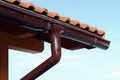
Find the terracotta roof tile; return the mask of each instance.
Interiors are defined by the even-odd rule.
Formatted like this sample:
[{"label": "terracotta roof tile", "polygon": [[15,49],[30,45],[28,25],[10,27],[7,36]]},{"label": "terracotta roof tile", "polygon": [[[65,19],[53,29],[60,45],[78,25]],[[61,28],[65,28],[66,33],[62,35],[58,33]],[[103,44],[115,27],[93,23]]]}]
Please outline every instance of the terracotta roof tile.
[{"label": "terracotta roof tile", "polygon": [[30,9],[34,9],[35,8],[33,3],[29,2],[20,2],[20,4],[19,5],[26,8]]},{"label": "terracotta roof tile", "polygon": [[70,18],[62,16],[60,16],[59,19],[60,20],[64,22],[69,23],[70,22]]},{"label": "terracotta roof tile", "polygon": [[11,3],[14,3],[16,1],[20,2],[22,0],[5,0]]},{"label": "terracotta roof tile", "polygon": [[19,4],[21,0],[7,0],[5,1],[15,4],[19,5],[17,4]]},{"label": "terracotta roof tile", "polygon": [[97,32],[99,30],[95,27],[89,27],[89,31],[93,32]]},{"label": "terracotta roof tile", "polygon": [[87,24],[80,24],[80,27],[84,29],[89,29],[89,25]]},{"label": "terracotta roof tile", "polygon": [[48,10],[46,8],[36,7],[34,10],[37,12],[45,14],[47,14]]},{"label": "terracotta roof tile", "polygon": [[47,16],[57,19],[59,19],[59,14],[55,12],[49,12],[48,11]]},{"label": "terracotta roof tile", "polygon": [[105,31],[101,30],[98,30],[97,34],[101,35],[101,36],[105,35]]},{"label": "terracotta roof tile", "polygon": [[70,24],[74,25],[75,26],[80,26],[80,22],[76,20],[70,20]]}]

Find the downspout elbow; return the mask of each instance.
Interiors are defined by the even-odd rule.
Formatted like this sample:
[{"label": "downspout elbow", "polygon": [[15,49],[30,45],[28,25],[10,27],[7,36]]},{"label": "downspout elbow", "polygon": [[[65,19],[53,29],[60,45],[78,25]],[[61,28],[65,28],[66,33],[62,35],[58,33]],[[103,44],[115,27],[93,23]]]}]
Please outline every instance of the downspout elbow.
[{"label": "downspout elbow", "polygon": [[60,35],[60,31],[53,26],[53,28],[51,32],[50,31],[51,35],[50,33],[51,39],[51,48],[52,54],[50,58],[49,58],[37,67],[25,76],[20,80],[34,80],[48,70],[59,62],[61,57],[61,48]]},{"label": "downspout elbow", "polygon": [[61,59],[61,55],[55,55],[57,56],[52,56],[51,55],[50,60],[53,65],[57,64],[60,60]]}]

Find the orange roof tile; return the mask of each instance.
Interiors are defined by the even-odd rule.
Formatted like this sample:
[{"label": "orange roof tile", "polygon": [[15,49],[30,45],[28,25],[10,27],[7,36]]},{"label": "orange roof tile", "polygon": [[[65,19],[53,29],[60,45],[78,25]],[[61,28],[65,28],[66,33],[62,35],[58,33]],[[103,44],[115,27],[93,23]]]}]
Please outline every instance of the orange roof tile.
[{"label": "orange roof tile", "polygon": [[70,18],[62,16],[60,16],[59,19],[60,20],[64,22],[69,23],[70,22]]},{"label": "orange roof tile", "polygon": [[89,31],[93,32],[97,32],[99,30],[95,27],[89,27]]},{"label": "orange roof tile", "polygon": [[84,29],[89,29],[89,25],[87,24],[80,24],[80,27]]},{"label": "orange roof tile", "polygon": [[35,8],[33,3],[29,2],[20,2],[20,4],[19,5],[26,8],[33,8],[34,9]]},{"label": "orange roof tile", "polygon": [[101,35],[101,36],[105,35],[105,31],[101,30],[98,30],[97,34]]},{"label": "orange roof tile", "polygon": [[48,10],[45,8],[37,7],[34,9],[36,12],[43,13],[47,14]]},{"label": "orange roof tile", "polygon": [[80,22],[76,20],[70,20],[70,24],[74,25],[75,26],[80,26]]},{"label": "orange roof tile", "polygon": [[22,0],[5,0],[11,3],[14,3],[16,1],[20,2]]},{"label": "orange roof tile", "polygon": [[19,4],[21,0],[5,0],[11,3],[17,4],[18,5]]},{"label": "orange roof tile", "polygon": [[48,11],[47,16],[58,19],[59,18],[59,14],[55,12],[49,12]]}]

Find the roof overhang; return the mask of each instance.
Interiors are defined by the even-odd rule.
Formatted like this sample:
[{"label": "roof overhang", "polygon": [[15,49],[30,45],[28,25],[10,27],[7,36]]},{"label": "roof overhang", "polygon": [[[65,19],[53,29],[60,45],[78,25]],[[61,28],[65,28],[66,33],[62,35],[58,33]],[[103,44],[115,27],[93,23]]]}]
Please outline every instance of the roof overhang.
[{"label": "roof overhang", "polygon": [[[100,36],[87,30],[86,30],[79,28],[67,23],[61,21],[50,17],[42,14],[40,14],[34,11],[17,6],[7,2],[1,0],[0,3],[0,24],[1,24],[7,27],[1,27],[0,29],[1,29],[10,33],[16,34],[20,33],[20,31],[16,29],[18,29],[18,27],[24,31],[29,31],[30,33],[34,33],[36,38],[49,42],[50,42],[49,36],[50,38],[49,32],[51,31],[53,24],[57,29],[61,29],[62,31],[61,36],[60,34],[61,39],[62,47],[65,48],[73,50],[78,49],[85,48],[90,49],[96,47],[103,49],[107,49],[109,47],[110,41],[106,40]],[[7,22],[7,24],[3,24],[6,22]],[[7,26],[12,25],[9,27]],[[8,28],[10,29],[5,29]],[[16,30],[18,31],[15,31]]]}]

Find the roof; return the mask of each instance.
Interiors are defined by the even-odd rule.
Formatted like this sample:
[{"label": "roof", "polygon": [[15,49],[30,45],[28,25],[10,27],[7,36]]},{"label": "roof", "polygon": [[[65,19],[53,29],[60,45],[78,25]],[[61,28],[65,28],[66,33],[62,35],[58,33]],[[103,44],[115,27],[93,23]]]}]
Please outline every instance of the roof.
[{"label": "roof", "polygon": [[33,3],[29,2],[23,2],[20,0],[4,0],[6,1],[13,4],[17,5],[21,7],[23,7],[27,9],[32,10],[36,12],[50,17],[61,21],[69,24],[74,25],[74,27],[78,27],[84,29],[84,30],[88,30],[88,31],[92,32],[101,36],[104,36],[105,35],[105,31],[101,30],[98,29],[98,28],[90,26],[87,24],[80,23],[78,20],[74,20],[69,18],[70,17],[66,17],[62,16],[55,12],[51,12],[49,11],[45,8],[40,7],[36,7]]},{"label": "roof", "polygon": [[[24,24],[26,26],[33,26],[31,27],[37,30],[39,30],[43,31],[40,29],[46,28],[48,30],[49,26],[48,25],[52,23],[54,23],[58,26],[63,28],[67,28],[66,30],[64,29],[65,31],[63,35],[62,33],[62,37],[65,38],[79,42],[83,45],[87,45],[88,47],[88,44],[90,49],[91,48],[98,46],[98,43],[96,46],[96,38],[98,42],[98,39],[103,40],[99,43],[105,44],[103,45],[109,47],[109,41],[105,40],[105,31],[101,30],[96,27],[91,26],[87,24],[81,23],[80,21],[71,19],[71,18],[64,16],[62,16],[56,12],[51,12],[49,11],[45,8],[40,7],[36,7],[33,3],[29,2],[23,2],[20,0],[2,0],[2,5],[6,6],[4,5],[8,3],[8,8],[15,9],[14,11],[16,11],[26,14],[30,16],[34,16],[35,17],[34,19],[31,17],[25,16],[23,17],[24,16],[20,14],[18,14],[22,17],[17,16],[18,17],[17,21],[21,20],[21,17],[25,18],[24,19],[25,21],[21,24]],[[81,37],[83,38],[84,37],[85,39],[85,36],[81,36],[83,35],[84,32],[84,35],[89,36],[89,39],[88,38],[86,40],[82,40]],[[70,34],[72,31],[70,30],[69,32],[69,29],[72,29],[78,32],[75,33],[73,32],[75,34]],[[90,39],[93,40],[95,41],[91,43],[88,42],[90,42]],[[31,21],[27,20],[29,19],[33,20]],[[87,43],[83,41],[87,41],[88,43]],[[62,44],[65,46],[67,45]],[[41,27],[39,26],[40,24],[41,26]],[[73,36],[76,35],[76,37]],[[91,36],[93,38],[90,38]],[[42,19],[41,21],[39,20]],[[80,36],[79,38],[77,37]],[[94,46],[92,45],[95,44]],[[78,46],[80,46],[79,44]],[[14,8],[15,7],[17,8]],[[38,22],[40,23],[37,23]],[[47,39],[46,40],[47,42]]]}]

